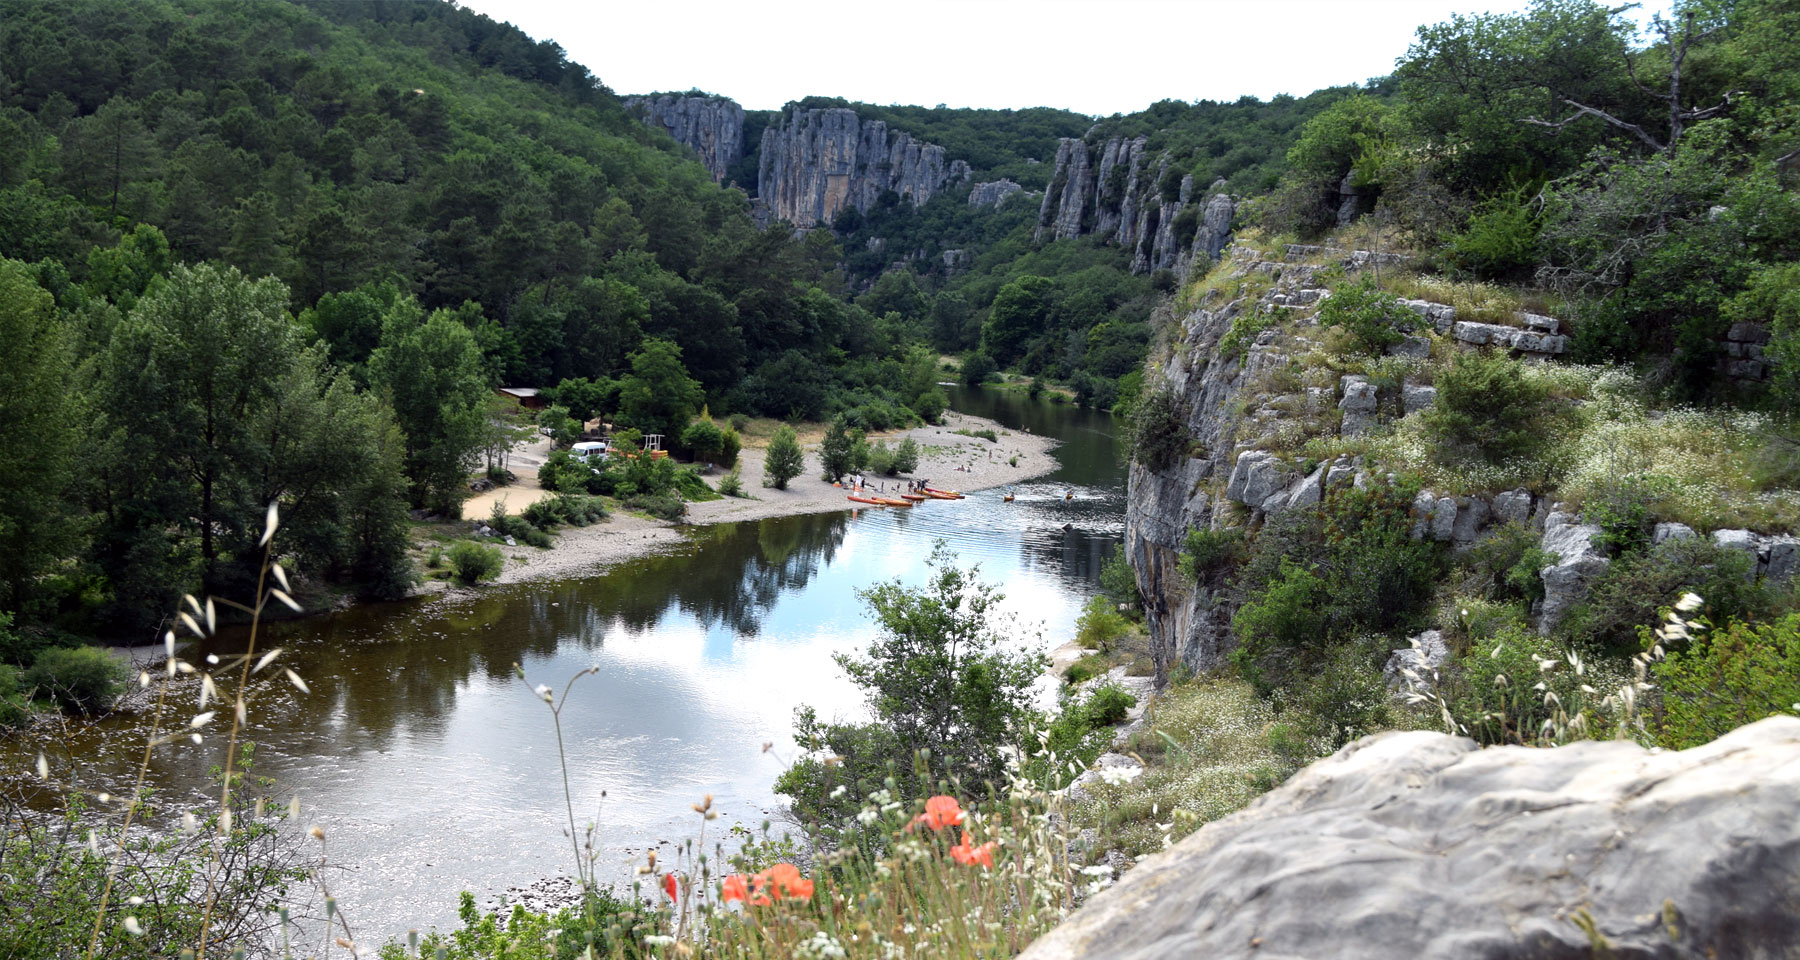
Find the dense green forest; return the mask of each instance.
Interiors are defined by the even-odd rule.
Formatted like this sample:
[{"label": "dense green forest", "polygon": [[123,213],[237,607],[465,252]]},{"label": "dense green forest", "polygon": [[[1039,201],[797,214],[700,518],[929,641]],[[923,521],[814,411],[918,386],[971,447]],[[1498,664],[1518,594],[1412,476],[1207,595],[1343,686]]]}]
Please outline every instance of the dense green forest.
[{"label": "dense green forest", "polygon": [[[844,300],[832,238],[757,231],[740,192],[719,188],[684,151],[623,113],[612,93],[555,46],[446,3],[41,3],[10,4],[0,24],[0,317],[5,327],[0,448],[19,471],[0,503],[0,536],[17,545],[0,563],[5,659],[23,663],[56,632],[136,631],[159,621],[183,590],[234,590],[254,570],[263,506],[279,499],[294,563],[311,581],[389,597],[410,586],[406,508],[451,509],[494,430],[492,386],[570,384],[570,402],[639,428],[675,434],[700,407],[805,419],[845,412],[853,423],[885,427],[935,409],[921,329]],[[679,410],[629,401],[638,392],[687,397]]]}]

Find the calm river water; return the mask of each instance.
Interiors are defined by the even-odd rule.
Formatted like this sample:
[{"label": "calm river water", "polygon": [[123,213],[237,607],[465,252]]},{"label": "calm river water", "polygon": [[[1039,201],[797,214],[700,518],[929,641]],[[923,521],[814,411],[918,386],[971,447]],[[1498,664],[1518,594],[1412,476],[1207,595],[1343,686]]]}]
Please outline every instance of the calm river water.
[{"label": "calm river water", "polygon": [[[1095,590],[1098,567],[1123,536],[1123,481],[1109,416],[1030,401],[1019,395],[959,389],[954,408],[1060,439],[1058,472],[1016,488],[1017,502],[1004,504],[999,488],[910,510],[826,514],[697,528],[675,552],[634,560],[594,577],[486,588],[476,598],[373,605],[278,626],[273,640],[289,650],[282,660],[309,680],[311,696],[273,685],[253,703],[251,723],[258,773],[275,779],[277,796],[301,795],[305,822],[328,831],[334,892],[365,942],[417,927],[455,927],[455,894],[467,888],[485,902],[515,886],[571,871],[571,855],[552,718],[531,689],[542,682],[558,689],[589,665],[600,671],[577,682],[562,717],[578,823],[597,822],[602,878],[625,880],[647,846],[689,838],[698,820],[687,806],[710,791],[725,815],[710,834],[737,820],[756,825],[779,804],[770,787],[794,749],[789,734],[795,705],[814,704],[823,717],[856,717],[864,708],[832,660],[831,653],[865,647],[874,630],[855,590],[886,579],[922,583],[934,542],[940,539],[1002,589],[1021,638],[1051,647],[1070,638],[1079,607]],[[98,723],[55,749],[73,755],[84,783],[98,790],[128,785],[144,740],[142,717]],[[167,801],[197,800],[213,791],[206,777],[219,745],[164,747],[149,776]],[[12,772],[30,768],[17,744],[4,752]]]}]

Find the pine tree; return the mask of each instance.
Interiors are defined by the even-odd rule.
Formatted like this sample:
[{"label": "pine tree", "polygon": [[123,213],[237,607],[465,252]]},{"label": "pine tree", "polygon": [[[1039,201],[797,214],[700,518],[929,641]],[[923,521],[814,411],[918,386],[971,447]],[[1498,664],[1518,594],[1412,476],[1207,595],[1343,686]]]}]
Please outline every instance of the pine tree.
[{"label": "pine tree", "polygon": [[765,468],[765,484],[778,489],[786,489],[788,481],[804,472],[804,456],[795,433],[790,427],[784,425],[777,429],[767,448]]}]

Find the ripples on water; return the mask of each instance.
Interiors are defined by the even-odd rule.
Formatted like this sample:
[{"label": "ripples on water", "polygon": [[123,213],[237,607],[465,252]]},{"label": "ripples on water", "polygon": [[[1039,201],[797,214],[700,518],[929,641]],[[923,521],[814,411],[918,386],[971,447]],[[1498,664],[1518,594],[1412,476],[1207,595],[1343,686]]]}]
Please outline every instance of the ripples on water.
[{"label": "ripples on water", "polygon": [[[304,820],[327,828],[333,861],[346,867],[331,880],[360,937],[398,935],[409,927],[453,927],[456,891],[470,889],[483,899],[571,867],[555,738],[548,710],[530,691],[541,682],[560,690],[571,675],[593,664],[600,672],[577,682],[562,718],[578,824],[596,823],[602,876],[624,881],[645,847],[688,839],[699,822],[687,805],[710,791],[726,816],[708,828],[715,839],[731,821],[756,826],[778,806],[770,787],[794,749],[788,735],[796,704],[812,704],[825,717],[859,717],[864,707],[830,655],[866,646],[874,633],[855,590],[892,577],[919,584],[938,539],[1002,589],[1021,638],[1040,633],[1046,648],[1066,640],[1104,560],[1123,535],[1123,483],[1107,417],[1003,396],[963,393],[955,408],[1063,439],[1057,473],[1016,487],[1016,502],[1004,503],[999,489],[907,510],[878,509],[697,528],[676,552],[631,561],[593,578],[487,588],[474,598],[376,605],[275,627],[272,641],[290,648],[283,660],[310,680],[310,697],[273,685],[254,703],[249,737],[257,742],[257,770],[303,798]],[[62,748],[81,758],[88,784],[129,783],[145,730],[144,718],[123,718],[84,730]],[[167,748],[156,755],[150,778],[166,799],[203,803],[217,746]],[[8,766],[27,769],[29,752],[14,744]]]}]

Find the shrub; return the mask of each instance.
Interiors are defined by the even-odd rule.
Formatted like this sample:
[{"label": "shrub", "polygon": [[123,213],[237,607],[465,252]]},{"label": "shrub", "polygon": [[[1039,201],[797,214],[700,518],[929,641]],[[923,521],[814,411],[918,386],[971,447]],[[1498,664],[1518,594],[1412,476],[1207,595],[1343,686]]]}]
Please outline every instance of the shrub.
[{"label": "shrub", "polygon": [[1245,603],[1234,616],[1232,626],[1240,644],[1230,657],[1242,677],[1252,684],[1260,695],[1268,696],[1287,678],[1292,652],[1317,646],[1326,640],[1328,621],[1324,613],[1327,583],[1310,570],[1284,559],[1274,582]]},{"label": "shrub", "polygon": [[1446,251],[1449,261],[1457,267],[1487,279],[1502,279],[1518,276],[1537,265],[1539,218],[1531,202],[1530,190],[1518,189],[1490,198],[1477,207],[1462,231],[1446,238]]},{"label": "shrub", "polygon": [[604,504],[599,498],[574,494],[559,494],[538,501],[528,506],[522,514],[524,519],[542,530],[549,530],[560,524],[583,526],[605,518]]},{"label": "shrub", "polygon": [[448,556],[453,574],[463,584],[470,585],[497,577],[504,567],[504,559],[500,549],[470,541],[460,541],[451,547]]},{"label": "shrub", "polygon": [[895,447],[893,455],[893,473],[911,474],[917,469],[920,455],[919,444],[909,436],[903,438],[899,444]]},{"label": "shrub", "polygon": [[442,566],[443,562],[443,551],[441,546],[434,544],[428,552],[426,560],[426,566],[430,569],[436,569]]},{"label": "shrub", "polygon": [[1456,661],[1456,669],[1447,672],[1442,689],[1444,702],[1458,730],[1484,744],[1537,744],[1608,735],[1617,708],[1605,701],[1625,682],[1628,675],[1621,668],[1603,661],[1587,664],[1553,640],[1522,626],[1504,630],[1487,649],[1474,651]]},{"label": "shrub", "polygon": [[749,417],[742,413],[734,413],[728,419],[732,430],[739,434],[744,433],[748,428],[750,421]]},{"label": "shrub", "polygon": [[1397,298],[1381,290],[1370,275],[1365,274],[1354,284],[1339,287],[1319,306],[1316,316],[1320,324],[1326,327],[1341,327],[1351,335],[1358,349],[1364,353],[1379,354],[1385,347],[1402,342],[1407,333],[1418,328],[1421,319],[1416,313],[1400,304]]},{"label": "shrub", "polygon": [[1526,374],[1521,364],[1501,356],[1478,353],[1462,353],[1446,368],[1439,371],[1434,381],[1437,391],[1435,403],[1420,414],[1427,435],[1435,445],[1434,457],[1443,463],[1477,460],[1498,464],[1532,457],[1544,447],[1553,430],[1548,386]]},{"label": "shrub", "polygon": [[1107,651],[1129,628],[1129,622],[1117,612],[1115,605],[1107,596],[1097,596],[1090,599],[1077,621],[1076,642],[1085,649]]},{"label": "shrub", "polygon": [[739,498],[745,496],[742,479],[741,470],[735,466],[721,478],[717,488],[719,493],[727,497]]},{"label": "shrub", "polygon": [[0,663],[0,728],[22,727],[31,719],[31,710],[29,701],[19,683],[19,673],[16,667]]},{"label": "shrub", "polygon": [[1115,552],[1101,567],[1099,578],[1102,589],[1111,600],[1118,604],[1124,604],[1135,608],[1141,606],[1142,599],[1138,589],[1135,575],[1122,549]]},{"label": "shrub", "polygon": [[893,451],[885,442],[879,441],[868,447],[868,468],[870,473],[892,476],[897,473]]},{"label": "shrub", "polygon": [[686,427],[680,437],[680,444],[692,451],[694,460],[709,463],[721,462],[722,458],[721,454],[725,445],[724,434],[711,420],[696,420]]},{"label": "shrub", "polygon": [[1653,669],[1663,694],[1657,740],[1670,749],[1683,749],[1709,742],[1737,727],[1774,715],[1800,713],[1800,628],[1800,615],[1789,615],[1771,623],[1749,624],[1734,619],[1723,629],[1698,632],[1685,650],[1673,651]]},{"label": "shrub", "polygon": [[1660,499],[1652,479],[1639,475],[1620,478],[1617,482],[1608,483],[1597,496],[1591,496],[1583,506],[1584,519],[1601,527],[1601,532],[1595,539],[1595,545],[1613,556],[1642,552],[1650,547],[1656,517],[1652,506]]},{"label": "shrub", "polygon": [[1109,661],[1103,655],[1089,654],[1077,659],[1064,669],[1064,679],[1070,684],[1079,684],[1105,673],[1109,668]]},{"label": "shrub", "polygon": [[721,446],[717,453],[717,462],[720,466],[729,467],[735,466],[742,446],[740,432],[734,427],[727,427],[721,435]]},{"label": "shrub", "polygon": [[1273,325],[1277,316],[1274,313],[1257,308],[1244,311],[1235,316],[1226,334],[1220,339],[1217,350],[1220,357],[1224,359],[1230,359],[1241,355],[1255,340],[1261,332]]},{"label": "shrub", "polygon": [[963,383],[970,386],[978,386],[998,371],[998,366],[990,355],[980,350],[972,350],[962,357],[961,376]]},{"label": "shrub", "polygon": [[1130,425],[1132,458],[1149,470],[1160,471],[1168,469],[1188,454],[1189,438],[1185,413],[1173,391],[1164,384],[1139,397]]},{"label": "shrub", "polygon": [[625,501],[625,506],[630,509],[644,512],[660,519],[674,521],[685,515],[687,508],[686,504],[680,497],[668,495],[648,494],[638,494]]},{"label": "shrub", "polygon": [[1742,551],[1721,547],[1705,539],[1667,540],[1646,552],[1617,559],[1593,585],[1585,601],[1572,609],[1560,629],[1560,635],[1571,643],[1616,655],[1628,656],[1642,649],[1637,628],[1657,624],[1662,612],[1688,591],[1705,597],[1707,615],[1716,622],[1764,613],[1767,597],[1752,580],[1753,558]]},{"label": "shrub", "polygon": [[1459,589],[1464,595],[1497,600],[1512,599],[1535,600],[1543,598],[1543,589],[1540,574],[1541,569],[1556,562],[1556,556],[1541,548],[1542,535],[1523,523],[1513,522],[1491,528],[1460,558]]},{"label": "shrub", "polygon": [[913,402],[912,409],[917,416],[927,423],[935,424],[940,422],[948,405],[948,401],[942,390],[934,386],[920,394]]},{"label": "shrub", "polygon": [[1107,684],[1092,691],[1085,704],[1087,716],[1090,723],[1096,726],[1111,726],[1121,723],[1127,718],[1129,710],[1137,704],[1136,697],[1117,684]]},{"label": "shrub", "polygon": [[105,650],[93,647],[49,648],[41,651],[23,677],[23,684],[51,697],[62,708],[83,713],[93,713],[110,706],[120,692],[129,672],[127,667]]},{"label": "shrub", "polygon": [[1334,648],[1285,701],[1287,706],[1300,714],[1299,723],[1307,736],[1328,744],[1334,750],[1352,741],[1385,728],[1391,723],[1390,696],[1380,671],[1373,666],[1367,654],[1349,645]]},{"label": "shrub", "polygon": [[778,489],[786,489],[788,482],[804,471],[804,457],[795,433],[790,426],[783,425],[776,430],[767,447],[765,465],[765,484]]},{"label": "shrub", "polygon": [[1189,530],[1178,566],[1181,573],[1194,584],[1202,584],[1226,574],[1241,560],[1244,547],[1243,531],[1235,528],[1215,529],[1195,529]]},{"label": "shrub", "polygon": [[678,493],[684,499],[696,502],[703,502],[720,499],[721,495],[708,486],[694,468],[680,468],[675,471],[672,492]]}]

